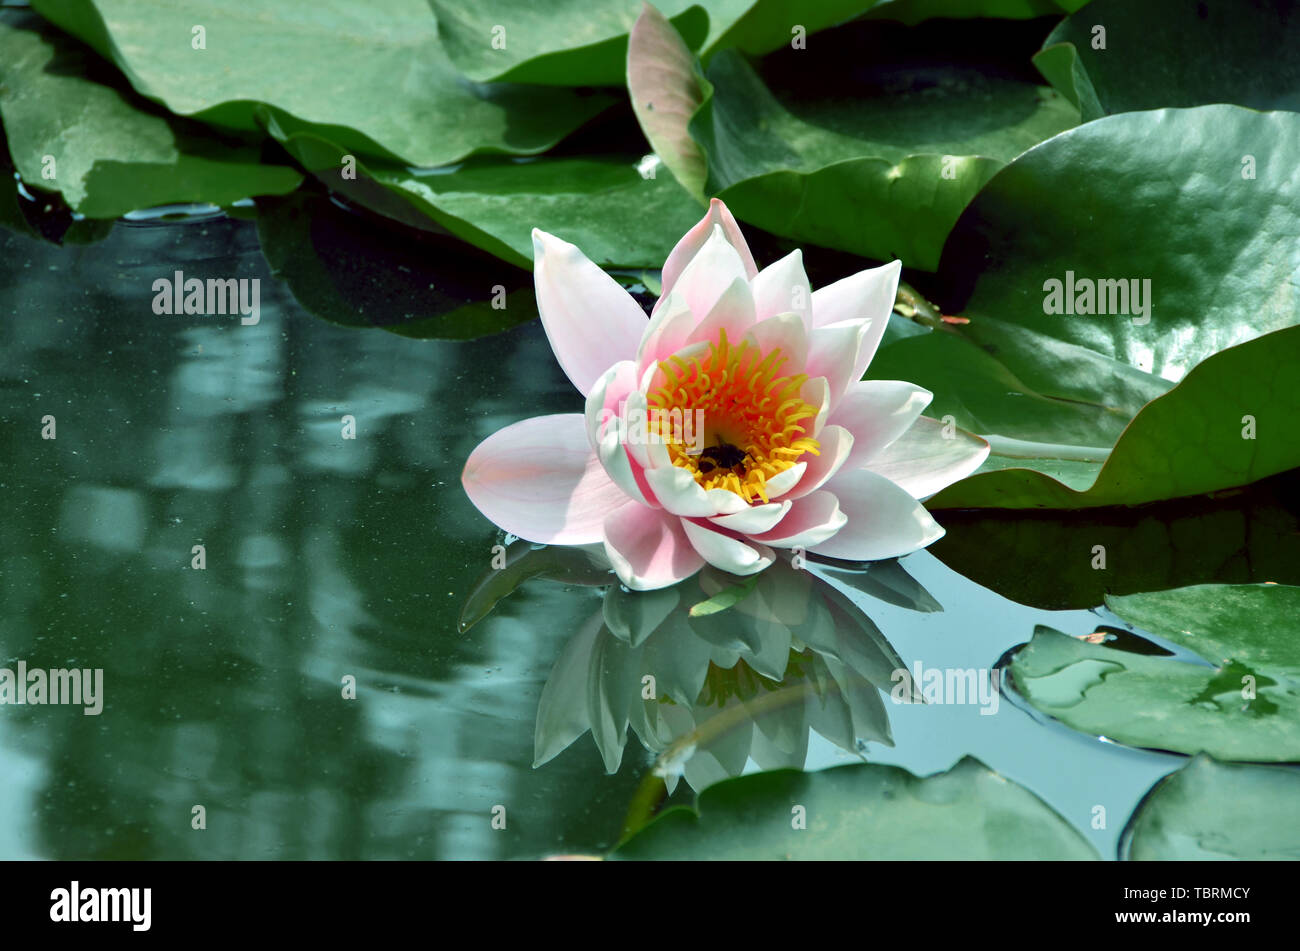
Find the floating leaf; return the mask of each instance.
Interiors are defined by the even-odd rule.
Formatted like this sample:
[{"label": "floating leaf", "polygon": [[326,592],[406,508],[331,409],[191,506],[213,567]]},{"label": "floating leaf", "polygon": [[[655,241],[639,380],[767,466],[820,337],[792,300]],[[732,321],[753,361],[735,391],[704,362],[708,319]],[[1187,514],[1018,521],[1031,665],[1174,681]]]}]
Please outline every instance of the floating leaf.
[{"label": "floating leaf", "polygon": [[1025,508],[1070,509],[1114,505],[1134,505],[1165,499],[1197,495],[1240,486],[1300,466],[1300,393],[1287,381],[1300,359],[1300,327],[1292,327],[1228,349],[1204,361],[1168,393],[1144,407],[1124,431],[1092,484],[1086,488],[1072,487],[1044,473],[1025,468],[1011,468],[977,474],[939,493],[929,504],[938,508]]},{"label": "floating leaf", "polygon": [[1069,823],[1031,793],[968,756],[947,772],[920,779],[900,767],[869,764],[844,766],[811,773],[782,770],[729,779],[701,792],[697,811],[682,807],[670,808],[613,852],[611,858],[637,860],[784,860],[988,860],[992,859],[1077,860],[1098,858],[1094,849]]},{"label": "floating leaf", "polygon": [[112,85],[116,80],[83,45],[59,33],[27,11],[0,10],[0,108],[14,165],[24,181],[46,190],[57,190],[71,209],[90,218],[114,218],[142,208],[172,203],[201,202],[223,205],[251,196],[288,193],[301,183],[301,173],[287,166],[261,163],[259,149],[235,138],[216,136],[198,125],[169,118],[135,94]]},{"label": "floating leaf", "polygon": [[[740,219],[779,235],[880,259],[901,257],[908,266],[934,270],[945,238],[966,204],[1005,162],[1046,138],[1076,124],[1077,112],[1055,91],[958,63],[936,67],[921,35],[910,50],[862,47],[871,36],[850,30],[826,35],[836,48],[818,51],[819,77],[843,58],[843,79],[830,91],[819,78],[815,88],[796,89],[808,51],[786,50],[764,65],[783,79],[780,99],[735,51],[722,51],[712,59],[705,74],[714,89],[689,126],[708,156],[708,190],[724,200]],[[869,72],[855,67],[865,59],[873,64]]]},{"label": "floating leaf", "polygon": [[1130,819],[1122,840],[1122,857],[1134,860],[1300,860],[1300,771],[1293,767],[1260,766],[1218,762],[1207,756],[1199,756],[1155,785]]},{"label": "floating leaf", "polygon": [[346,0],[257,0],[219,5],[196,0],[35,0],[32,7],[57,25],[84,40],[119,67],[139,94],[162,104],[173,113],[240,130],[260,131],[273,121],[288,134],[314,132],[340,144],[347,152],[425,166],[443,165],[480,152],[531,154],[544,151],[614,101],[605,95],[578,95],[570,91],[466,83],[440,46],[436,19],[425,0],[370,0],[360,7]]},{"label": "floating leaf", "polygon": [[1155,748],[1190,754],[1205,752],[1222,759],[1270,762],[1300,760],[1300,663],[1294,648],[1300,614],[1300,588],[1272,585],[1225,586],[1205,585],[1165,592],[1109,598],[1107,604],[1126,620],[1140,619],[1152,625],[1155,633],[1198,654],[1205,663],[1143,656],[1085,642],[1040,625],[1030,643],[1017,653],[1009,669],[1017,689],[1033,707],[1078,730],[1134,746]]},{"label": "floating leaf", "polygon": [[[1300,20],[1288,4],[1253,3],[1247,11],[1240,3],[1216,2],[1189,3],[1184,0],[1091,0],[1086,9],[1066,18],[1049,36],[1034,61],[1045,77],[1080,109],[1087,121],[1111,113],[1170,107],[1188,107],[1214,103],[1232,103],[1256,109],[1300,109]],[[1267,56],[1268,82],[1259,82],[1262,56]]]}]

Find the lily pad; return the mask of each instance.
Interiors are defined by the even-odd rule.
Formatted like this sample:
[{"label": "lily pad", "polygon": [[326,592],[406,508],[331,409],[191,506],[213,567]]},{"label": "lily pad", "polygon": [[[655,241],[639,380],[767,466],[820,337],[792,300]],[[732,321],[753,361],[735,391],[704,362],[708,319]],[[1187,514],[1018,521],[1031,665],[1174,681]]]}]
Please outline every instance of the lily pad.
[{"label": "lily pad", "polygon": [[[464,74],[477,82],[502,81],[570,86],[591,85],[622,85],[628,51],[628,35],[642,8],[641,0],[551,0],[543,5],[523,0],[429,0],[437,14],[439,33],[449,55]],[[695,0],[657,0],[654,7],[686,36],[692,50],[711,43],[753,4],[753,0],[712,0],[706,9]]]},{"label": "lily pad", "polygon": [[313,130],[354,153],[425,166],[446,164],[480,152],[532,154],[544,151],[614,101],[606,95],[505,85],[485,86],[465,81],[439,44],[437,21],[425,0],[371,0],[360,7],[346,0],[263,0],[217,5],[195,0],[35,0],[32,7],[55,24],[84,40],[121,69],[137,92],[177,114],[240,130],[261,131],[273,118],[288,134]]},{"label": "lily pad", "polygon": [[[851,44],[858,34],[832,35],[847,61],[844,82],[829,94],[821,83],[815,91],[777,95],[737,52],[723,50],[711,60],[706,73],[714,91],[689,123],[691,132],[708,155],[708,190],[724,200],[739,218],[779,235],[884,260],[900,256],[908,266],[934,271],[945,238],[968,202],[1002,165],[1024,150],[1077,123],[1078,112],[1054,90],[957,63],[935,66],[917,50],[905,53],[861,49]],[[793,50],[778,54],[786,59],[766,67],[795,74],[807,51]],[[865,58],[874,63],[868,72],[850,69]],[[819,52],[819,62],[836,61],[835,52]]]},{"label": "lily pad", "polygon": [[876,860],[1078,860],[1099,858],[1092,846],[1057,813],[1031,793],[968,756],[947,772],[922,779],[899,767],[871,764],[845,766],[810,773],[782,770],[726,780],[701,792],[696,810],[672,807],[614,851],[610,858],[637,860],[871,859]]},{"label": "lily pad", "polygon": [[944,249],[942,274],[953,290],[944,312],[963,315],[972,324],[992,318],[1083,347],[1170,380],[1178,380],[1208,355],[1298,322],[1300,276],[1300,182],[1293,157],[1300,152],[1300,115],[1288,112],[1261,113],[1229,104],[1121,113],[1069,130],[1020,156],[991,179],[962,215]]},{"label": "lily pad", "polygon": [[[1051,83],[1079,107],[1086,121],[1108,114],[1165,107],[1188,107],[1214,103],[1231,103],[1261,110],[1300,108],[1300,19],[1284,4],[1252,4],[1248,10],[1232,0],[1203,0],[1194,4],[1181,0],[1093,0],[1086,9],[1066,18],[1049,36],[1034,62]],[[1261,58],[1267,56],[1268,83],[1259,82]]]},{"label": "lily pad", "polygon": [[170,203],[205,202],[219,205],[256,195],[284,194],[298,187],[302,177],[296,169],[262,162],[259,148],[235,138],[218,136],[198,125],[170,118],[134,93],[116,87],[117,78],[83,44],[64,36],[27,11],[0,10],[0,108],[14,165],[25,182],[48,191],[58,191],[70,209],[91,218],[113,218],[138,209]]},{"label": "lily pad", "polygon": [[1009,670],[1017,689],[1033,707],[1078,730],[1132,745],[1192,754],[1204,752],[1221,759],[1281,763],[1300,759],[1300,665],[1294,647],[1300,615],[1300,588],[1276,585],[1203,585],[1166,592],[1110,598],[1106,603],[1126,621],[1149,623],[1155,633],[1199,655],[1202,661],[1150,657],[1086,642],[1040,625],[1029,644],[1016,654]]},{"label": "lily pad", "polygon": [[1192,496],[1240,486],[1300,466],[1300,394],[1289,382],[1300,357],[1300,327],[1291,327],[1228,349],[1205,360],[1174,388],[1142,409],[1126,428],[1090,487],[1073,486],[1027,467],[979,473],[939,493],[930,504],[938,508],[1024,508],[1071,509],[1113,505],[1134,505],[1165,499]]},{"label": "lily pad", "polygon": [[1297,768],[1221,763],[1207,756],[1199,756],[1154,786],[1130,819],[1121,843],[1122,857],[1134,860],[1300,860],[1300,772]]},{"label": "lily pad", "polygon": [[[631,156],[564,157],[527,159],[479,158],[452,168],[417,170],[380,163],[346,163],[341,146],[310,134],[296,134],[285,139],[289,151],[331,188],[364,205],[407,224],[446,231],[514,265],[532,270],[532,230],[535,226],[576,244],[592,260],[603,267],[660,268],[678,239],[700,219],[700,208],[668,173],[643,175]],[[344,174],[345,168],[355,168],[355,178]]]}]

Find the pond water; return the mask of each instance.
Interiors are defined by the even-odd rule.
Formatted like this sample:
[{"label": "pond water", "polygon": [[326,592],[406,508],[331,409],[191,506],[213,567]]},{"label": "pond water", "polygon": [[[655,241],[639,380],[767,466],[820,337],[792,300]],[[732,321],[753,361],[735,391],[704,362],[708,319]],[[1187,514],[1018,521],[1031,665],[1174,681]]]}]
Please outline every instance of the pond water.
[{"label": "pond water", "polygon": [[[460,630],[461,611],[504,538],[471,506],[458,481],[465,458],[481,438],[519,418],[581,408],[535,321],[474,341],[421,340],[327,323],[305,310],[267,267],[253,222],[215,217],[206,221],[121,223],[100,244],[60,247],[0,231],[0,481],[5,507],[0,544],[0,667],[103,668],[103,713],[89,717],[77,706],[5,707],[0,719],[0,858],[492,858],[604,852],[616,842],[633,797],[656,757],[630,736],[618,772],[611,776],[590,734],[534,769],[535,727],[543,686],[565,647],[602,603],[600,587],[535,580],[523,584],[476,625]],[[866,759],[929,775],[971,754],[1046,800],[1106,857],[1114,857],[1124,821],[1148,787],[1186,760],[1095,740],[1027,712],[1004,691],[999,704],[895,704],[882,692],[894,746],[868,739],[854,752],[814,735],[807,747],[807,769]],[[944,609],[919,612],[860,590],[818,567],[877,628],[908,667],[990,669],[1041,622],[1078,636],[1117,621],[1103,611],[1043,611],[1010,602],[921,551],[899,563]],[[190,275],[259,279],[260,318],[155,314],[153,282],[178,270]],[[41,438],[46,416],[55,418],[56,438]],[[1098,804],[1108,816],[1105,829],[1093,827]],[[203,806],[206,828],[194,829],[195,806]],[[498,806],[509,816],[503,830],[492,823]],[[344,438],[345,415],[354,419],[355,438]],[[684,781],[672,801],[693,800]]]}]

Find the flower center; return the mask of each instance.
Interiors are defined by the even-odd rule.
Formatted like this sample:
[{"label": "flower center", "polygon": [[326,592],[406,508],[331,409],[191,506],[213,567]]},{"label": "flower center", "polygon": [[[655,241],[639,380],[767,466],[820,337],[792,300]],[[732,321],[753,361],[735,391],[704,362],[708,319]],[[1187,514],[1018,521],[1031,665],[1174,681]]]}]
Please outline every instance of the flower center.
[{"label": "flower center", "polygon": [[[686,359],[676,354],[658,364],[664,380],[659,387],[646,395],[651,418],[650,428],[666,443],[672,464],[689,471],[705,490],[719,488],[732,491],[751,503],[758,499],[767,503],[766,481],[795,465],[805,451],[819,456],[819,441],[807,435],[801,421],[817,416],[817,410],[798,395],[808,375],[777,376],[785,358],[778,347],[764,355],[747,340],[731,347],[723,329],[717,342],[709,344],[709,354]],[[680,428],[663,422],[673,410],[681,410],[681,417],[698,410],[703,420],[703,432],[688,442]]]}]

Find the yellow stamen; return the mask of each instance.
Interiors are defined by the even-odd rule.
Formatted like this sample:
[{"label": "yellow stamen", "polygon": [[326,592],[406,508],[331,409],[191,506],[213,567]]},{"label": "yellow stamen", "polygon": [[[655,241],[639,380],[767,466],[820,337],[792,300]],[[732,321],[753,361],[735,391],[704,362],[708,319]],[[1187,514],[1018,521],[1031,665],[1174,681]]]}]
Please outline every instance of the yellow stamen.
[{"label": "yellow stamen", "polygon": [[667,445],[671,464],[691,472],[696,482],[707,490],[718,488],[732,491],[751,503],[769,501],[766,485],[774,476],[793,467],[804,453],[819,455],[819,444],[799,422],[816,416],[818,411],[799,395],[808,375],[777,376],[786,359],[778,347],[763,355],[747,340],[731,346],[723,329],[707,354],[686,360],[677,354],[657,364],[662,375],[658,387],[647,393],[647,405],[666,413],[679,408],[684,416],[697,410],[703,412],[704,432],[695,435],[703,441],[703,453],[691,454],[680,430],[664,423],[650,425]]}]

